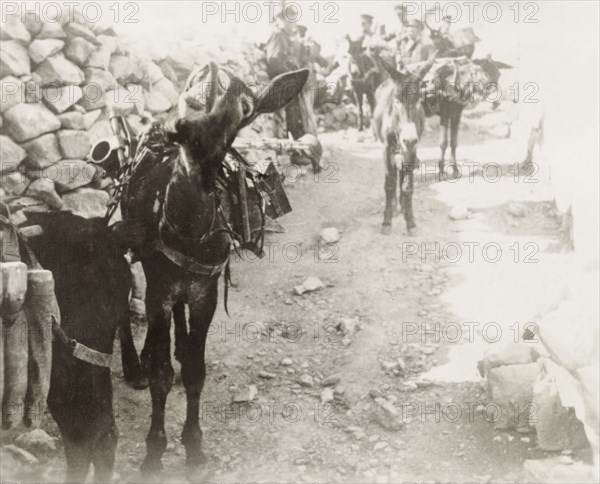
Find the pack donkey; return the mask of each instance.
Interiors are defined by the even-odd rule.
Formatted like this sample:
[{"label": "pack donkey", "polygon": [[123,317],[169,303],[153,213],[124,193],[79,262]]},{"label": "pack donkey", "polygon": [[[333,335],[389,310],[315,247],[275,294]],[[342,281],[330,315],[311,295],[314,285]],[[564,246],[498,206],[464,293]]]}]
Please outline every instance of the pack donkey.
[{"label": "pack donkey", "polygon": [[348,52],[350,56],[350,61],[349,68],[352,88],[359,113],[359,129],[361,132],[364,128],[364,123],[363,100],[365,96],[369,105],[371,117],[373,117],[375,111],[376,101],[375,92],[386,76],[376,60],[368,55],[362,45],[362,39],[353,41],[348,34],[346,37],[349,45]]},{"label": "pack donkey", "polygon": [[[414,181],[414,171],[418,168],[417,145],[424,128],[425,115],[420,99],[420,85],[433,63],[438,52],[434,52],[424,66],[415,73],[406,71],[400,72],[393,67],[382,61],[383,66],[390,77],[383,82],[376,92],[377,102],[375,110],[373,127],[376,138],[384,144],[385,182],[384,186],[386,198],[383,223],[381,231],[385,236],[391,233],[392,219],[396,201],[396,189],[399,173],[400,199],[400,206],[405,218],[408,234],[412,235],[416,227],[412,204]],[[400,155],[396,162],[396,154]]]},{"label": "pack donkey", "polygon": [[[282,108],[300,93],[308,77],[308,70],[304,69],[283,74],[275,78],[257,95],[241,80],[211,62],[191,75],[180,101],[180,118],[176,122],[171,138],[180,148],[167,188],[160,221],[157,250],[141,258],[148,283],[146,297],[148,331],[141,357],[143,366],[148,370],[152,407],[151,425],[146,440],[147,452],[141,468],[144,473],[153,473],[162,468],[161,459],[167,445],[165,429],[165,405],[174,377],[170,353],[170,320],[174,314],[177,356],[181,364],[181,374],[187,397],[187,413],[182,434],[182,441],[186,450],[187,466],[193,470],[206,461],[202,449],[202,432],[199,425],[200,396],[203,388],[206,372],[204,355],[208,329],[216,309],[219,274],[225,269],[230,251],[230,233],[219,202],[216,180],[223,161],[239,130],[255,119],[259,114],[273,112]],[[185,317],[184,304],[189,307],[189,321]]]}]

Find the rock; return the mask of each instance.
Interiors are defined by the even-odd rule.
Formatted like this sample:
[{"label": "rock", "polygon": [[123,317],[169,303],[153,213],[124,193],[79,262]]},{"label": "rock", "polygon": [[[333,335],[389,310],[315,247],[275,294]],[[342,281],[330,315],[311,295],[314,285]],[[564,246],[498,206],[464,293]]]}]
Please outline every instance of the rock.
[{"label": "rock", "polygon": [[67,193],[63,195],[64,210],[68,210],[77,215],[87,218],[104,217],[106,214],[106,205],[110,198],[107,192],[90,188],[80,188],[72,192]]},{"label": "rock", "polygon": [[44,102],[54,113],[59,114],[65,111],[80,100],[83,96],[83,91],[79,86],[73,85],[59,87],[49,86],[44,89]]},{"label": "rock", "polygon": [[181,49],[177,49],[170,52],[167,56],[163,62],[166,62],[172,69],[176,73],[178,77],[187,77],[195,67],[195,62],[193,57],[186,51]]},{"label": "rock", "polygon": [[61,128],[71,130],[85,130],[86,128],[84,120],[84,116],[82,113],[75,111],[68,112],[57,115],[57,117],[61,123]]},{"label": "rock", "polygon": [[319,290],[325,287],[321,280],[316,277],[309,277],[301,285],[294,288],[294,293],[297,295],[301,295],[306,292],[311,292]]},{"label": "rock", "polygon": [[101,89],[98,85],[94,84],[87,84],[83,90],[84,94],[82,98],[78,103],[85,111],[89,111],[102,110],[106,106],[107,92]]},{"label": "rock", "polygon": [[0,135],[0,174],[16,171],[19,164],[23,161],[26,156],[26,151],[21,147],[12,141],[12,139],[4,135]]},{"label": "rock", "polygon": [[25,103],[38,103],[42,101],[42,91],[41,86],[37,82],[32,79],[27,79],[28,75],[22,78],[23,82],[23,91],[25,95]]},{"label": "rock", "polygon": [[386,371],[391,371],[397,368],[398,367],[398,363],[395,361],[385,361],[381,362],[381,365],[385,372]]},{"label": "rock", "polygon": [[164,61],[163,59],[159,64],[159,65],[164,76],[173,82],[178,82],[178,75],[165,58]]},{"label": "rock", "polygon": [[16,77],[10,76],[0,79],[0,113],[3,113],[19,103],[25,102],[24,87],[24,83]]},{"label": "rock", "polygon": [[453,206],[449,214],[449,218],[455,221],[464,220],[468,219],[471,216],[467,207],[463,205],[456,205],[454,206]]},{"label": "rock", "polygon": [[6,124],[6,129],[8,133],[15,141],[20,142],[26,141],[37,137],[43,134],[54,131],[60,128],[60,122],[42,103],[36,104],[18,104],[7,111],[4,115],[4,120]]},{"label": "rock", "polygon": [[110,59],[109,70],[113,77],[124,84],[133,73],[133,67],[132,62],[129,56],[113,54]]},{"label": "rock", "polygon": [[298,381],[302,386],[307,387],[312,387],[314,386],[314,382],[313,378],[310,375],[306,374],[301,375],[301,376]]},{"label": "rock", "polygon": [[30,44],[31,36],[24,24],[21,20],[19,15],[5,15],[3,10],[2,29],[0,29],[0,40],[5,41],[17,41],[23,44]]},{"label": "rock", "polygon": [[507,429],[523,427],[529,423],[531,412],[529,405],[533,397],[533,386],[542,371],[537,363],[529,363],[497,367],[491,370],[488,375],[488,386],[490,393],[490,399],[494,401],[486,410],[486,418],[494,423],[496,429]]},{"label": "rock", "polygon": [[89,67],[101,69],[108,71],[110,64],[112,53],[109,49],[103,46],[97,48],[92,52],[89,55],[86,61],[85,66]]},{"label": "rock", "polygon": [[338,323],[337,328],[344,336],[351,336],[355,333],[360,330],[360,323],[357,319],[347,318],[341,318],[340,322]]},{"label": "rock", "polygon": [[534,389],[533,403],[536,410],[534,417],[534,425],[537,435],[537,444],[540,449],[547,451],[561,451],[567,449],[578,449],[588,447],[588,442],[582,422],[577,419],[573,408],[565,408],[562,404],[555,382],[550,377],[546,377],[535,384]]},{"label": "rock", "polygon": [[2,76],[20,76],[30,74],[30,62],[27,48],[17,41],[11,40],[0,42],[0,72]]},{"label": "rock", "polygon": [[239,403],[250,402],[255,399],[258,393],[257,387],[254,385],[249,385],[241,390],[235,393],[233,397],[233,403]]},{"label": "rock", "polygon": [[46,58],[55,54],[62,50],[64,46],[64,41],[57,39],[35,39],[29,46],[28,50],[31,60],[36,64],[43,62]]},{"label": "rock", "polygon": [[268,372],[263,370],[261,370],[258,375],[260,378],[267,379],[272,379],[276,377],[277,375],[273,373]]},{"label": "rock", "polygon": [[286,367],[290,367],[293,363],[292,359],[288,358],[283,358],[280,363],[282,367],[283,366]]},{"label": "rock", "polygon": [[113,135],[109,120],[103,119],[93,124],[88,130],[89,135],[91,144],[93,145],[99,141],[113,136]]},{"label": "rock", "polygon": [[[90,89],[92,95],[94,95],[95,91],[104,92],[118,87],[118,83],[111,73],[105,70],[89,67],[84,69],[85,82],[86,86],[89,85],[88,89]],[[93,89],[95,87],[98,89]]]},{"label": "rock", "polygon": [[71,84],[80,85],[84,80],[84,75],[77,65],[66,59],[61,52],[45,59],[38,67],[34,73],[39,76],[42,86],[46,86],[52,84],[60,86]]},{"label": "rock", "polygon": [[320,239],[321,243],[326,244],[332,244],[338,242],[340,239],[340,235],[338,229],[334,227],[324,228],[320,233]]},{"label": "rock", "polygon": [[5,174],[1,176],[0,181],[0,186],[2,187],[6,194],[11,195],[17,196],[23,194],[27,187],[30,181],[24,174],[19,171],[14,172]]},{"label": "rock", "polygon": [[15,439],[15,443],[20,447],[30,452],[37,457],[41,457],[50,455],[56,452],[56,445],[55,443],[56,439],[48,435],[44,430],[38,428],[28,432],[24,433],[20,435]]},{"label": "rock", "polygon": [[44,170],[45,177],[55,182],[56,189],[58,193],[62,193],[74,190],[89,184],[97,178],[97,169],[95,165],[86,163],[85,161],[78,159],[64,159],[59,162]]},{"label": "rock", "polygon": [[63,209],[64,203],[60,196],[56,193],[54,182],[45,178],[41,178],[32,181],[27,188],[25,194],[30,197],[41,200],[50,207],[58,210]]},{"label": "rock", "polygon": [[[102,113],[102,110],[98,109],[99,110],[95,110],[87,112],[83,115],[83,117],[85,129],[90,130],[95,124],[98,120]],[[110,125],[108,122],[108,127],[110,130]]]},{"label": "rock", "polygon": [[66,34],[59,22],[43,22],[40,30],[36,37],[38,39],[50,39],[48,38],[57,39],[66,39]]},{"label": "rock", "polygon": [[524,364],[533,362],[532,351],[532,347],[530,343],[524,342],[515,342],[510,340],[504,343],[488,345],[484,353],[483,359],[481,363],[484,370],[484,375],[492,369],[501,366],[515,364]]},{"label": "rock", "polygon": [[158,91],[151,90],[153,91],[145,91],[144,96],[146,108],[149,111],[153,114],[157,114],[165,112],[169,110],[172,106],[168,99],[164,95]]},{"label": "rock", "polygon": [[89,136],[87,132],[78,130],[61,130],[57,132],[58,143],[64,158],[79,159],[86,159],[91,149],[91,145],[89,140]]},{"label": "rock", "polygon": [[322,390],[320,397],[322,403],[328,403],[334,400],[334,393],[332,389],[328,387],[327,387]]},{"label": "rock", "polygon": [[523,204],[515,202],[510,202],[507,207],[507,212],[513,217],[518,218],[523,217],[526,215],[527,211],[526,207]]},{"label": "rock", "polygon": [[34,170],[42,169],[59,161],[62,157],[56,136],[52,133],[46,134],[27,142],[23,143],[23,147],[27,153],[27,158],[24,163],[29,169]]},{"label": "rock", "polygon": [[146,85],[151,86],[165,77],[160,67],[155,63],[151,61],[147,61],[144,65],[144,70],[143,81]]},{"label": "rock", "polygon": [[145,112],[145,103],[144,90],[142,86],[138,84],[128,84],[126,88],[128,92],[127,99],[128,103],[132,106],[134,112],[141,116]]},{"label": "rock", "polygon": [[152,89],[159,92],[174,106],[178,105],[179,99],[179,93],[173,83],[168,79],[164,77],[152,85]]},{"label": "rock", "polygon": [[94,45],[100,45],[99,41],[97,40],[96,36],[91,29],[79,23],[72,22],[65,25],[64,29],[71,41],[77,38],[80,38],[85,41]]},{"label": "rock", "polygon": [[69,39],[64,52],[65,57],[79,66],[83,67],[86,61],[92,52],[96,50],[95,45],[83,38],[79,37]]},{"label": "rock", "polygon": [[115,52],[116,48],[116,40],[114,36],[106,35],[98,35],[96,38],[97,42],[104,48],[108,51],[109,51],[111,55]]},{"label": "rock", "polygon": [[338,374],[334,374],[325,378],[321,381],[321,385],[325,387],[334,386],[335,386],[340,383],[341,379],[340,375]]},{"label": "rock", "polygon": [[401,412],[389,401],[382,399],[377,401],[377,403],[372,413],[372,417],[374,421],[386,430],[395,431],[401,430],[404,426],[402,419]]}]

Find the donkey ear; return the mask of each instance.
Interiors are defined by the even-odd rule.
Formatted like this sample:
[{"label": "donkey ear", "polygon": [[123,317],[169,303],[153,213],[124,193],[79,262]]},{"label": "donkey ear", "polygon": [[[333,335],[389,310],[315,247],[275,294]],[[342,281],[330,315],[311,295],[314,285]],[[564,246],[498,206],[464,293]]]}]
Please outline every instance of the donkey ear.
[{"label": "donkey ear", "polygon": [[256,102],[255,109],[257,114],[266,113],[271,113],[281,109],[300,94],[308,78],[309,72],[307,68],[298,70],[282,74],[274,78],[262,92],[260,92]]},{"label": "donkey ear", "polygon": [[191,123],[187,119],[179,118],[174,121],[170,121],[165,124],[167,140],[172,143],[184,144],[189,138],[191,131]]}]

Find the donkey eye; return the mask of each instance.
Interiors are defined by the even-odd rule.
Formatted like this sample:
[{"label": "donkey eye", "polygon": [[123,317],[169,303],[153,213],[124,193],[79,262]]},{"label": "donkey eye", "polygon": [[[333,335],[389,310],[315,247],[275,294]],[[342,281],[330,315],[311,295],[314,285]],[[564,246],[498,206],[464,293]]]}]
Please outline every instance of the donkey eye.
[{"label": "donkey eye", "polygon": [[246,117],[250,115],[252,111],[252,107],[250,103],[247,99],[243,98],[242,99],[242,108],[243,116]]}]

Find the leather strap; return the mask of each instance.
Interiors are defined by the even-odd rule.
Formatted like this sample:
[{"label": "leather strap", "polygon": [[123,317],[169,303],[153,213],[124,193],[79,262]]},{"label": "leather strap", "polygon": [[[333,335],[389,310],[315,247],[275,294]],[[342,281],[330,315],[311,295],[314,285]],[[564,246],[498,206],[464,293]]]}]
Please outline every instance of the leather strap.
[{"label": "leather strap", "polygon": [[94,365],[107,368],[111,368],[112,355],[99,352],[79,343],[75,341],[72,356],[77,359]]},{"label": "leather strap", "polygon": [[220,274],[226,266],[229,259],[228,256],[225,261],[216,265],[209,265],[203,264],[194,259],[183,254],[167,246],[163,241],[159,239],[156,244],[156,250],[161,252],[172,262],[182,269],[193,273],[210,277]]}]

